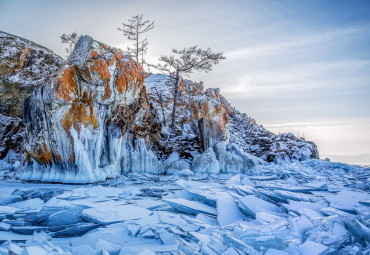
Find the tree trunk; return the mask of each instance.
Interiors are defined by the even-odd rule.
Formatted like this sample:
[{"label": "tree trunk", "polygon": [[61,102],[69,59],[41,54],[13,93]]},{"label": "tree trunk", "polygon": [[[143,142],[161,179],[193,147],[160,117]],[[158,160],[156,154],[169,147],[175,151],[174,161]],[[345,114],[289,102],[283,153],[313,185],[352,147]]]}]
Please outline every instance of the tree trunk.
[{"label": "tree trunk", "polygon": [[163,102],[161,94],[159,94],[158,89],[157,91],[156,87],[153,88],[155,89],[158,99],[159,99],[162,111],[163,121],[164,126],[166,126],[165,114],[164,111]]},{"label": "tree trunk", "polygon": [[173,134],[175,131],[175,121],[176,111],[177,101],[179,86],[179,70],[177,67],[176,71],[175,86],[174,99],[172,115],[172,121],[171,126]]},{"label": "tree trunk", "polygon": [[139,65],[139,29],[137,26],[136,35],[136,61]]}]

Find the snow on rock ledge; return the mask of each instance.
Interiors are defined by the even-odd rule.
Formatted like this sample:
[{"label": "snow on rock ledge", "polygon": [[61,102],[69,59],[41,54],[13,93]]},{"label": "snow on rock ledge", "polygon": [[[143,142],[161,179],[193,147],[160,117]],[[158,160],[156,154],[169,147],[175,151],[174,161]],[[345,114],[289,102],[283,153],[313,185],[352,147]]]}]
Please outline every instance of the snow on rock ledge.
[{"label": "snow on rock ledge", "polygon": [[25,143],[26,163],[24,169],[18,177],[24,180],[35,180],[71,183],[90,183],[114,178],[124,172],[134,172],[156,174],[163,174],[163,167],[149,147],[154,148],[160,139],[160,125],[152,113],[146,98],[146,90],[144,86],[144,73],[142,67],[127,57],[119,50],[111,48],[94,40],[88,36],[82,36],[77,43],[66,65],[40,87],[24,102],[24,119],[26,127]]}]

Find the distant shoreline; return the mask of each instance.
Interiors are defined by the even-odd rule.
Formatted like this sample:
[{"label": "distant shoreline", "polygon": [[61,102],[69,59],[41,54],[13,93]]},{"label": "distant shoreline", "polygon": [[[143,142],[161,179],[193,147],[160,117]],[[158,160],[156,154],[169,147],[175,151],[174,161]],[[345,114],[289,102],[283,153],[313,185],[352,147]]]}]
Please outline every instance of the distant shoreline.
[{"label": "distant shoreline", "polygon": [[364,154],[362,155],[321,155],[322,160],[323,159],[328,158],[332,161],[335,162],[340,162],[353,165],[370,166],[370,154]]}]

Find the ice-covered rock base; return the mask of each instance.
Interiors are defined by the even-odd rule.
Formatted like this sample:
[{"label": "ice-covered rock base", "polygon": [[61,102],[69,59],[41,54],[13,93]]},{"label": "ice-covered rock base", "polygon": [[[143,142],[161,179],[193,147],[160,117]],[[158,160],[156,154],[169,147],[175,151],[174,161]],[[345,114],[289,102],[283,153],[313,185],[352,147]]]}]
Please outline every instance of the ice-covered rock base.
[{"label": "ice-covered rock base", "polygon": [[[0,181],[0,254],[213,254],[234,255],[247,254],[370,254],[369,168],[316,160],[312,160],[299,163],[259,165],[259,175],[254,175],[250,172],[243,174],[226,174],[212,175],[202,172],[185,177],[176,174],[164,176],[132,173],[108,181],[103,185],[90,185],[35,184]],[[174,169],[189,170],[190,165],[174,153],[163,167],[168,171]],[[203,160],[226,157],[221,145]],[[219,160],[218,169],[227,169],[228,162]]]}]

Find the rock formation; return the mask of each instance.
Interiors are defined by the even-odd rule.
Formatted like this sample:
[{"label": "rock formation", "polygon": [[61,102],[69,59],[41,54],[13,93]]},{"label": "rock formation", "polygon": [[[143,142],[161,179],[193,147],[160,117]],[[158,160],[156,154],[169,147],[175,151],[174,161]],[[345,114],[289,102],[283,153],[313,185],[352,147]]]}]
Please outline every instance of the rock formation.
[{"label": "rock formation", "polygon": [[0,113],[10,116],[22,117],[22,109],[24,100],[32,93],[34,89],[45,81],[49,75],[55,72],[63,63],[63,59],[55,54],[50,50],[25,39],[0,31]]},{"label": "rock formation", "polygon": [[[221,102],[216,100],[204,93],[204,89],[202,84],[193,83],[189,81],[182,81],[179,88],[179,93],[176,112],[175,126],[176,130],[176,136],[172,135],[171,143],[167,145],[167,153],[174,151],[179,152],[180,156],[192,158],[195,151],[203,151],[209,148],[213,148],[214,145],[221,141],[227,140],[228,132],[227,127],[228,119],[228,115]],[[163,75],[149,75],[145,80],[149,101],[156,111],[162,122],[162,133],[169,135],[173,102],[173,82],[170,77]]]},{"label": "rock formation", "polygon": [[19,165],[22,160],[22,146],[24,134],[24,127],[23,120],[17,117],[11,117],[0,114],[0,169],[12,169]]},{"label": "rock formation", "polygon": [[[205,90],[201,83],[194,83],[190,81],[183,81],[180,91],[178,104],[176,121],[177,135],[172,141],[168,149],[179,152],[182,157],[192,157],[196,155],[195,151],[202,151],[208,148],[213,148],[219,141],[227,141],[231,144],[236,145],[244,151],[269,162],[280,161],[301,161],[312,158],[318,158],[318,153],[316,145],[312,142],[306,141],[302,138],[296,137],[292,134],[275,135],[256,123],[253,119],[235,109],[220,93],[219,89],[210,88]],[[173,87],[171,78],[164,75],[152,75],[145,79],[149,99],[163,122],[160,97],[162,101],[165,123],[170,124],[171,112],[173,101],[172,93]]]},{"label": "rock formation", "polygon": [[158,174],[162,173],[163,167],[149,147],[154,148],[160,139],[160,125],[152,113],[146,98],[146,90],[144,86],[144,73],[142,67],[126,56],[119,50],[111,48],[94,40],[88,36],[84,36],[79,39],[66,65],[62,69],[33,92],[31,96],[25,101],[24,110],[24,120],[26,124],[25,144],[26,162],[24,170],[18,177],[25,180],[37,180],[58,182],[85,183],[100,181],[116,177],[124,172],[136,172]]},{"label": "rock formation", "polygon": [[[24,127],[21,119],[0,115],[0,138],[3,137],[0,146],[0,156],[10,162],[10,158],[24,161],[24,166],[17,176],[24,180],[35,180],[72,183],[92,183],[116,177],[121,174],[131,172],[155,174],[179,174],[185,176],[197,174],[241,173],[249,175],[257,175],[259,166],[267,161],[299,161],[318,157],[316,145],[290,134],[276,135],[257,125],[253,119],[233,108],[220,93],[219,89],[204,89],[203,84],[185,80],[181,80],[176,119],[175,133],[171,133],[171,115],[173,103],[173,79],[164,75],[147,75],[145,79],[143,68],[119,50],[98,42],[86,35],[80,38],[68,60],[62,66],[62,60],[47,49],[20,38],[1,32],[0,37],[6,47],[0,53],[0,71],[3,86],[8,89],[4,98],[0,103],[0,110],[6,114],[17,116],[21,110],[20,102],[33,90],[32,94],[24,101],[23,114]],[[23,140],[24,157],[20,156]],[[27,87],[27,93],[22,93],[22,87]]]}]

